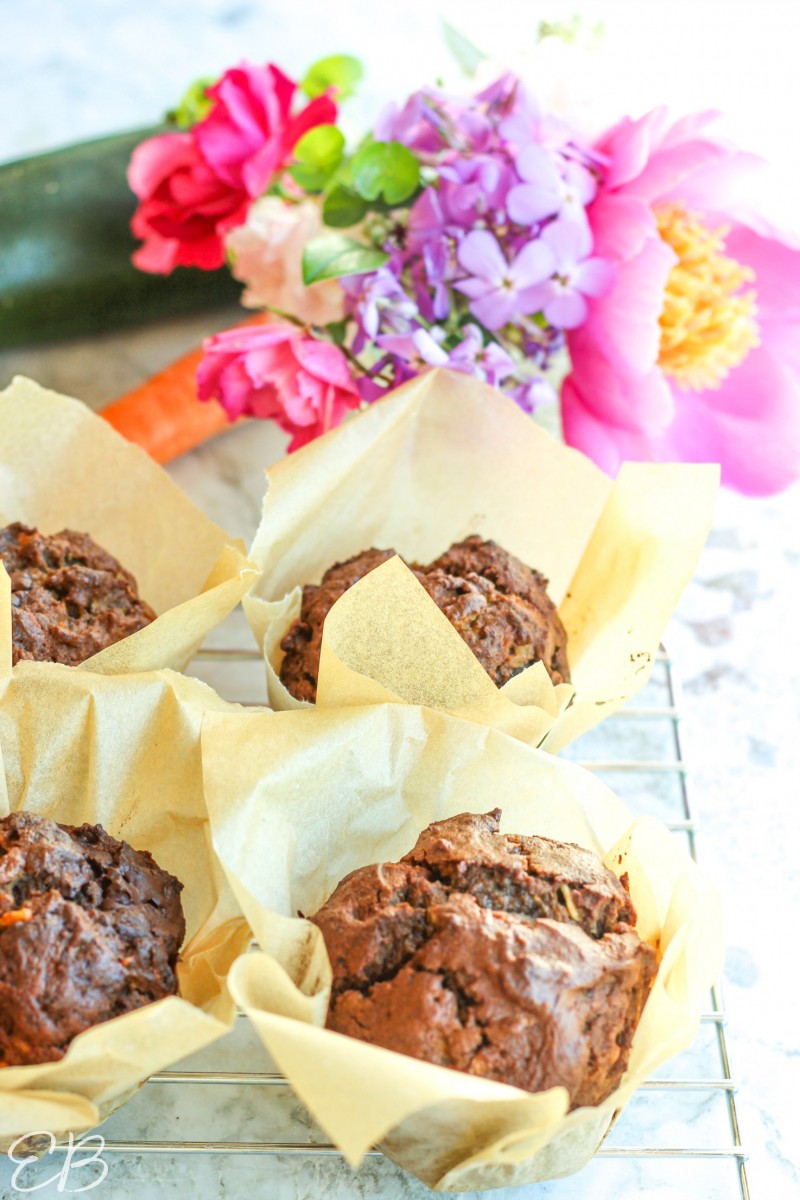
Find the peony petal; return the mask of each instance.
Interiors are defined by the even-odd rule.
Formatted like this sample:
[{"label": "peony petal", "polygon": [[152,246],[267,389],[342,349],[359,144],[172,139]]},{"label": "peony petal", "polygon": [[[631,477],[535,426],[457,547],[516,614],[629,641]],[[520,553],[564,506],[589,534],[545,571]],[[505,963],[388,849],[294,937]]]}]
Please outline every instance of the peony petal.
[{"label": "peony petal", "polygon": [[675,121],[665,133],[661,143],[661,148],[665,149],[692,139],[702,132],[708,125],[717,121],[722,115],[721,110],[709,109],[682,117]]},{"label": "peony petal", "polygon": [[609,156],[611,161],[605,182],[605,188],[612,190],[628,183],[639,176],[646,164],[650,155],[661,140],[667,121],[667,108],[659,107],[637,120],[626,117],[599,139],[598,152]]},{"label": "peony petal", "polygon": [[795,327],[795,342],[799,341],[796,330],[800,327],[800,251],[772,238],[765,238],[743,226],[736,226],[726,239],[726,254],[737,261],[753,268],[756,278],[754,286],[756,292],[759,323],[776,320],[782,324],[793,323]]},{"label": "peony petal", "polygon": [[681,204],[689,210],[708,215],[716,215],[720,221],[728,214],[734,215],[740,208],[745,212],[755,211],[762,206],[768,196],[769,176],[765,161],[757,155],[735,152],[725,149],[725,153],[708,159],[673,187],[664,191],[662,199]]},{"label": "peony petal", "polygon": [[[619,264],[615,284],[609,293],[591,304],[589,318],[580,336],[589,336],[602,352],[614,370],[624,376],[643,376],[656,365],[660,343],[659,317],[663,307],[664,290],[669,273],[677,259],[674,253],[658,236],[652,236],[635,259]],[[575,355],[570,345],[570,352],[575,363]]]},{"label": "peony petal", "polygon": [[599,419],[631,431],[658,431],[667,427],[674,418],[674,395],[657,366],[638,375],[622,375],[609,361],[602,349],[586,334],[587,324],[568,334],[573,369],[569,377],[582,396],[583,402]]},{"label": "peony petal", "polygon": [[671,194],[685,200],[684,186],[695,173],[720,164],[730,157],[730,150],[720,143],[704,139],[698,139],[661,150],[654,154],[636,179],[627,185],[626,194],[639,196],[651,205]]},{"label": "peony petal", "polygon": [[596,253],[606,258],[628,260],[639,254],[648,238],[657,234],[656,220],[649,206],[641,198],[619,194],[601,193],[589,209],[588,215]]}]

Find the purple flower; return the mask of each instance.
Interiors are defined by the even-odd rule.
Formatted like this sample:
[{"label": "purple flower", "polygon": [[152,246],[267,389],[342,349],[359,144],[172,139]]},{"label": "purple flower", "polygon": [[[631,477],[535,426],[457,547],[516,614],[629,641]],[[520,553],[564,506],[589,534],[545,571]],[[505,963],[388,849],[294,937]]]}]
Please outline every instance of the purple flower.
[{"label": "purple flower", "polygon": [[389,266],[383,266],[376,271],[368,274],[343,277],[340,282],[346,294],[346,307],[348,312],[355,316],[359,327],[353,348],[356,353],[360,353],[367,341],[374,341],[383,325],[388,321],[394,326],[399,322],[406,322],[417,314],[417,306],[404,290],[399,280]]},{"label": "purple flower", "polygon": [[536,376],[508,392],[511,397],[524,412],[531,413],[544,404],[557,403],[558,397],[550,383],[543,376]]},{"label": "purple flower", "polygon": [[515,364],[511,357],[497,342],[491,341],[485,346],[481,330],[477,325],[470,323],[463,327],[463,339],[450,353],[449,362],[450,368],[474,375],[493,386],[498,386],[515,371]]},{"label": "purple flower", "polygon": [[470,309],[477,319],[490,330],[500,329],[516,315],[534,312],[537,308],[533,299],[536,286],[552,274],[555,266],[555,257],[551,248],[542,240],[531,241],[524,245],[512,262],[508,262],[496,238],[486,230],[474,230],[465,236],[459,246],[458,261],[471,277],[454,283],[455,288],[471,298]]},{"label": "purple flower", "polygon": [[541,241],[551,249],[556,264],[552,277],[536,289],[535,302],[551,325],[566,330],[577,328],[586,319],[588,307],[584,296],[601,297],[607,293],[614,281],[614,269],[608,261],[600,257],[590,257],[593,242],[588,228],[582,224],[565,220],[557,220],[547,225],[540,235]]},{"label": "purple flower", "polygon": [[509,189],[507,200],[508,213],[512,220],[521,225],[532,225],[557,214],[561,217],[574,220],[588,227],[585,208],[595,196],[596,182],[592,174],[579,163],[562,158],[560,172],[552,154],[542,145],[532,143],[519,153],[516,165],[517,173],[524,182]]},{"label": "purple flower", "polygon": [[512,220],[521,225],[533,225],[558,212],[562,204],[563,188],[562,180],[552,156],[544,147],[536,143],[531,143],[520,152],[516,164],[517,173],[524,182],[510,189],[507,199],[508,213]]},{"label": "purple flower", "polygon": [[395,334],[381,335],[376,339],[378,344],[396,358],[401,358],[418,371],[430,366],[448,366],[449,358],[447,353],[429,332],[420,326],[407,334]]}]

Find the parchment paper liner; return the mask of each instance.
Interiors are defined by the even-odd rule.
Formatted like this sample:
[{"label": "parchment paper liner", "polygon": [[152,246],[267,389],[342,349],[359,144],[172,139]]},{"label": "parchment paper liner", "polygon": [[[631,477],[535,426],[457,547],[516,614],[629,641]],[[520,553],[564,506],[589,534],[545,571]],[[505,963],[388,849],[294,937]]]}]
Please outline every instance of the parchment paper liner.
[{"label": "parchment paper liner", "polygon": [[[232,713],[238,711],[201,682],[167,671],[133,675],[99,676],[54,664],[23,662],[0,678],[0,817],[18,809],[34,811],[64,823],[99,822],[111,834],[152,853],[158,863],[182,880],[187,936],[178,970],[180,997],[169,997],[97,1026],[76,1037],[62,1061],[38,1065],[0,1068],[0,1152],[22,1135],[36,1131],[50,1131],[59,1138],[91,1128],[131,1095],[147,1076],[215,1041],[229,1029],[236,1010],[224,983],[230,964],[249,945],[250,933],[212,850],[202,787],[199,734],[203,712]],[[8,653],[8,629],[2,635]]]},{"label": "parchment paper liner", "polygon": [[[266,656],[269,700],[276,710],[302,707],[279,682],[280,641],[299,612],[302,584],[318,582],[327,567],[371,546],[394,549],[409,561],[429,562],[453,543],[474,532],[492,538],[545,575],[568,634],[574,688],[553,686],[540,664],[507,682],[501,694],[514,705],[537,709],[513,719],[507,706],[498,728],[516,724],[516,735],[554,752],[619,707],[646,682],[663,630],[696,563],[711,522],[719,472],[715,465],[626,464],[615,484],[578,452],[557,443],[500,393],[460,373],[436,370],[407,384],[335,430],[270,468],[262,521],[250,552],[263,574],[243,603],[253,631]],[[379,695],[458,712],[478,688],[490,709],[493,700],[457,649],[462,641],[450,627],[434,639],[435,606],[416,588],[397,593],[397,574],[386,570],[350,624],[340,614],[335,653],[352,672],[368,674],[385,690]],[[346,704],[348,691],[328,681],[318,703]],[[375,631],[385,626],[380,656],[370,653]],[[433,638],[442,658],[426,657]],[[426,654],[418,653],[418,641],[426,639]]]},{"label": "parchment paper liner", "polygon": [[[430,1186],[443,1190],[504,1187],[578,1171],[596,1149],[616,1112],[654,1067],[693,1039],[704,1000],[722,961],[717,893],[662,824],[650,818],[636,820],[603,784],[586,772],[498,731],[415,705],[364,705],[360,707],[228,717],[209,712],[202,731],[204,782],[215,848],[263,952],[237,961],[229,985],[269,1051],[311,1113],[353,1166],[373,1143]],[[628,1071],[621,1087],[600,1106],[567,1113],[567,1092],[560,1087],[537,1095],[427,1064],[323,1030],[331,971],[319,931],[293,913],[314,913],[344,876],[359,865],[401,857],[429,822],[464,810],[485,811],[500,804],[506,831],[544,834],[596,849],[617,874],[628,871],[642,936],[661,949],[660,969],[634,1040]]]},{"label": "parchment paper liner", "polygon": [[182,670],[209,632],[233,610],[256,576],[256,569],[245,557],[243,545],[205,517],[160,467],[144,451],[125,440],[83,404],[47,390],[19,376],[0,396],[0,527],[18,520],[51,534],[67,527],[89,534],[135,576],[140,594],[159,615],[152,624],[88,659],[80,669],[106,673],[144,671],[167,667]]}]

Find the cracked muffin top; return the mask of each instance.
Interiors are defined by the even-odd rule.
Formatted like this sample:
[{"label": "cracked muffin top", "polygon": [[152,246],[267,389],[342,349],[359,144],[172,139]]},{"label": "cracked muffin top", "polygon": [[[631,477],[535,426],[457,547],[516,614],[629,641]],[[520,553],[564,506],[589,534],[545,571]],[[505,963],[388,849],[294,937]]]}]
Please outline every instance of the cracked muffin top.
[{"label": "cracked muffin top", "polygon": [[15,812],[0,820],[0,1067],[55,1061],[63,1056],[73,1038],[90,1027],[178,991],[175,968],[186,929],[179,895],[183,884],[158,866],[147,851],[138,851],[108,835],[99,825],[67,826],[28,812]]},{"label": "cracked muffin top", "polygon": [[[554,683],[570,682],[566,633],[546,589],[547,579],[493,542],[474,535],[453,546],[429,565],[409,564],[419,582],[455,628],[498,687],[535,662],[542,661]],[[304,586],[301,613],[281,642],[284,656],[280,671],[280,679],[296,699],[315,701],[323,625],[329,609],[350,586],[394,555],[395,551],[372,549],[327,569],[320,584]]]},{"label": "cracked muffin top", "polygon": [[632,1038],[656,970],[656,954],[635,932],[636,915],[624,878],[618,880],[590,850],[540,837],[500,834],[500,809],[484,814],[464,814],[431,824],[401,861],[360,868],[345,878],[312,920],[323,935],[334,973],[326,1027],[401,1053],[535,1092],[559,1085],[568,1089],[571,1108],[598,1104],[619,1085],[627,1064]]},{"label": "cracked muffin top", "polygon": [[12,614],[12,663],[25,659],[75,665],[151,623],[157,614],[138,596],[135,579],[119,562],[86,534],[68,530],[48,536],[17,522],[0,530],[0,557],[10,578]]}]

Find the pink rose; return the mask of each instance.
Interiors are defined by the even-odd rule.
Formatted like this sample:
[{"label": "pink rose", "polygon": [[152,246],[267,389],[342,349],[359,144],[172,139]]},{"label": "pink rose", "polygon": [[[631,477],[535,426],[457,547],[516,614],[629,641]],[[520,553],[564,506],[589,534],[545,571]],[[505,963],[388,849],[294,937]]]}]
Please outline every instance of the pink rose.
[{"label": "pink rose", "polygon": [[762,162],[704,134],[712,114],[700,114],[670,125],[666,110],[659,109],[636,121],[626,118],[600,139],[597,149],[607,159],[607,173],[588,212],[596,253],[616,264],[616,282],[605,296],[589,300],[588,321],[567,336],[572,367],[561,392],[565,439],[614,475],[623,459],[720,462],[723,482],[745,493],[762,496],[783,489],[800,475],[800,254],[751,208],[752,187]]},{"label": "pink rose", "polygon": [[224,233],[245,220],[249,199],[244,192],[233,190],[213,173],[201,157],[190,133],[171,133],[152,138],[139,145],[133,153],[128,174],[130,186],[141,200],[130,225],[135,236],[144,240],[144,245],[133,254],[133,262],[140,270],[168,274],[177,266],[195,266],[208,270],[219,268],[225,262]]},{"label": "pink rose", "polygon": [[336,121],[336,106],[328,96],[319,96],[294,116],[290,110],[298,87],[272,64],[258,67],[245,63],[226,72],[208,94],[212,102],[209,113],[187,133],[168,133],[145,141],[134,151],[128,173],[129,185],[141,201],[131,222],[132,233],[145,241],[132,258],[139,270],[168,274],[179,264],[210,270],[218,268],[225,262],[224,234],[245,221],[250,201],[261,194],[291,157],[292,149],[303,133],[317,124]]},{"label": "pink rose", "polygon": [[343,291],[337,280],[332,280],[304,286],[302,276],[302,256],[305,244],[322,230],[320,206],[307,199],[293,205],[273,196],[269,196],[256,201],[250,209],[246,223],[232,230],[226,238],[226,246],[231,255],[233,276],[247,285],[241,301],[247,307],[269,307],[290,313],[307,323],[321,325],[343,317]]},{"label": "pink rose", "polygon": [[204,357],[197,372],[198,394],[201,400],[218,399],[232,420],[244,415],[275,420],[281,428],[292,435],[288,450],[293,451],[339,424],[349,410],[358,406],[360,398],[344,355],[333,344],[307,337],[296,327],[281,322],[230,329],[204,341]]},{"label": "pink rose", "polygon": [[252,199],[261,195],[278,170],[289,162],[292,149],[301,136],[314,126],[336,122],[337,108],[328,95],[318,96],[295,116],[290,113],[297,85],[272,64],[262,67],[243,64],[226,72],[215,86],[207,90],[212,102],[210,113],[193,129],[200,152],[218,177],[234,189],[245,191]]}]

